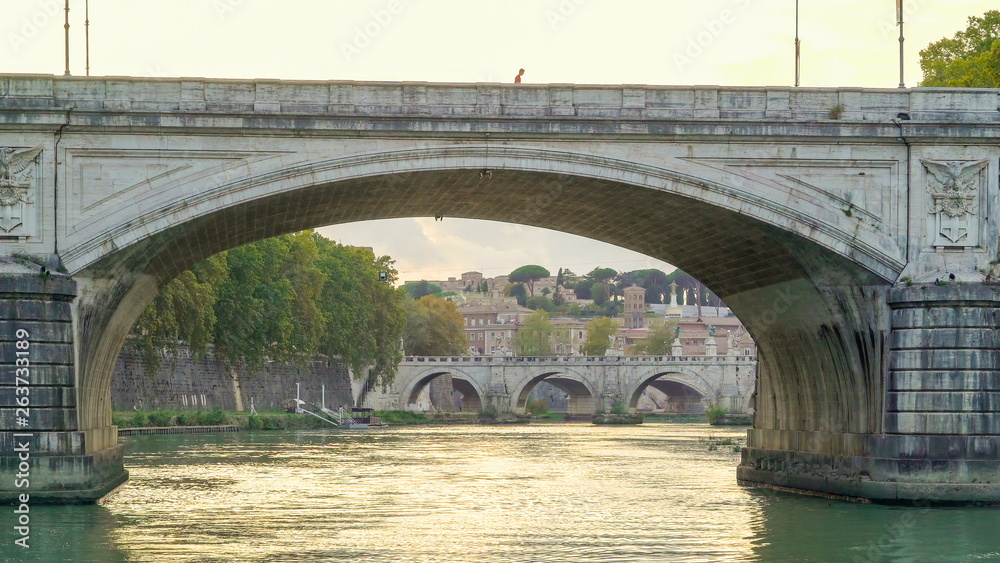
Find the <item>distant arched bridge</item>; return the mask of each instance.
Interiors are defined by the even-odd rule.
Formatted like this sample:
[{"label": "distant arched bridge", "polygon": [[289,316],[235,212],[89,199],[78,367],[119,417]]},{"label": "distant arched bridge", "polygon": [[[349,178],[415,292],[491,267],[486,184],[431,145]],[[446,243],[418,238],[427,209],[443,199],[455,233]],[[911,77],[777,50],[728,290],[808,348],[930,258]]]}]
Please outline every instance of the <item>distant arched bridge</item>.
[{"label": "distant arched bridge", "polygon": [[486,406],[501,412],[524,412],[528,396],[537,384],[545,380],[568,395],[567,413],[573,415],[591,414],[620,405],[634,412],[640,397],[647,387],[657,388],[670,396],[682,389],[694,391],[708,403],[724,407],[733,412],[747,412],[755,384],[757,363],[755,358],[735,356],[590,356],[579,357],[409,356],[400,365],[393,386],[387,392],[370,395],[371,404],[377,408],[404,409],[418,402],[418,397],[432,380],[450,374],[455,389],[464,395],[463,409],[478,410]]}]

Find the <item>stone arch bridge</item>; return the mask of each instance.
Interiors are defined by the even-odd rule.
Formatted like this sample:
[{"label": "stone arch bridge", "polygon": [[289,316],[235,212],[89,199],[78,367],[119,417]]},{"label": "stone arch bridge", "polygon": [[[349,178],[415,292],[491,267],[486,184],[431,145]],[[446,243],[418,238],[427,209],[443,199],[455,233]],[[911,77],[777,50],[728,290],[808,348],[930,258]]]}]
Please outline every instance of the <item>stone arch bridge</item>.
[{"label": "stone arch bridge", "polygon": [[[1000,188],[1000,91],[984,89],[826,89],[761,87],[386,83],[0,75],[0,365],[0,474],[15,475],[22,463],[14,449],[28,442],[33,500],[93,501],[128,479],[110,412],[110,379],[115,358],[132,324],[160,286],[201,259],[243,243],[310,227],[380,218],[434,216],[486,219],[551,228],[608,242],[673,263],[707,284],[743,321],[760,350],[754,424],[737,475],[742,481],[890,501],[911,499],[1000,501],[1000,317],[998,288]],[[10,501],[18,491],[4,478],[0,497]]]},{"label": "stone arch bridge", "polygon": [[684,357],[666,356],[504,357],[496,356],[426,357],[405,357],[400,365],[392,388],[384,393],[369,393],[369,399],[375,408],[403,410],[417,402],[417,398],[432,380],[443,375],[450,375],[455,389],[464,395],[463,410],[493,409],[498,412],[524,413],[527,399],[533,388],[542,381],[552,384],[568,395],[567,415],[589,415],[622,406],[633,412],[642,393],[649,386],[670,395],[682,394],[698,397],[707,404],[725,407],[731,412],[748,412],[756,377],[756,359],[742,356],[696,356]]}]

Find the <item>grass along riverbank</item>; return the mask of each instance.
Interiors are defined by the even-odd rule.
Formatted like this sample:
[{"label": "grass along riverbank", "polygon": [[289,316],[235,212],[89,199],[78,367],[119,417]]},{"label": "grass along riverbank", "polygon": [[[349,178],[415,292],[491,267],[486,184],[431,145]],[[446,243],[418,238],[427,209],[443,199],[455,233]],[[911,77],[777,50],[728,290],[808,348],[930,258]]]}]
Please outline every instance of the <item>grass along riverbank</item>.
[{"label": "grass along riverbank", "polygon": [[[260,411],[254,416],[245,412],[225,411],[221,409],[203,410],[198,411],[161,409],[162,410],[118,411],[112,412],[112,424],[120,428],[134,428],[236,425],[245,430],[269,430],[331,428],[331,424],[311,415],[289,413],[280,410]],[[376,415],[386,423],[393,426],[447,424],[471,424],[478,423],[478,413],[450,412],[426,413],[417,413],[404,411],[376,411]]]}]

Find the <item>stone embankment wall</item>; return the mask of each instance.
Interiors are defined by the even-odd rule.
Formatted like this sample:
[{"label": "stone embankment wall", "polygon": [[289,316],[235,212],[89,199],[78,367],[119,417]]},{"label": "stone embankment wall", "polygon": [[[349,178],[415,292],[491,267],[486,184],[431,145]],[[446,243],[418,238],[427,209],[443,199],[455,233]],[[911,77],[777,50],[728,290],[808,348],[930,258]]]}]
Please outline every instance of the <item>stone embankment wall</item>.
[{"label": "stone embankment wall", "polygon": [[353,405],[349,373],[345,366],[331,360],[316,360],[302,366],[274,362],[266,364],[262,369],[250,371],[244,366],[232,366],[210,354],[203,360],[196,360],[186,348],[165,357],[156,373],[145,374],[140,357],[126,346],[120,354],[115,367],[111,385],[112,405],[114,410],[151,409],[210,409],[217,406],[227,410],[249,410],[252,399],[257,410],[286,408],[289,400],[296,398],[296,383],[300,383],[300,395],[303,400],[320,404],[323,384],[325,386],[325,403],[328,408]]}]

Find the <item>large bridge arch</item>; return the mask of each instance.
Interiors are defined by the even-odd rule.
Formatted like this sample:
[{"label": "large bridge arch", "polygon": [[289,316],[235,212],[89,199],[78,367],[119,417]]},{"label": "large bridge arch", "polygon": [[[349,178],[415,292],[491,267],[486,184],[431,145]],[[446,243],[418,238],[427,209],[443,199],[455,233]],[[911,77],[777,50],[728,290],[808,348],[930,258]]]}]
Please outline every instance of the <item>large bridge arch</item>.
[{"label": "large bridge arch", "polygon": [[463,394],[463,410],[477,412],[483,409],[483,401],[486,396],[485,386],[471,374],[463,370],[451,367],[446,368],[428,368],[411,377],[400,385],[399,401],[398,410],[405,410],[407,405],[417,403],[417,398],[426,386],[435,378],[446,375],[451,375],[454,389]]},{"label": "large bridge arch", "polygon": [[[110,420],[108,389],[112,364],[135,318],[161,285],[202,258],[242,244],[304,228],[367,219],[437,215],[496,220],[552,228],[616,244],[675,264],[703,281],[731,305],[761,347],[762,385],[774,385],[771,407],[759,409],[777,419],[798,421],[803,430],[820,425],[867,432],[878,425],[882,416],[861,384],[879,380],[885,312],[868,305],[899,271],[890,254],[873,250],[895,247],[889,238],[865,223],[853,222],[819,195],[725,173],[732,186],[712,177],[708,168],[679,159],[669,168],[616,160],[585,151],[484,144],[435,146],[389,151],[390,141],[379,141],[372,152],[331,157],[324,153],[265,155],[177,179],[167,177],[134,207],[108,209],[100,222],[89,222],[62,254],[68,267],[83,287],[78,302],[81,333],[79,361],[82,373],[79,401],[85,424],[100,426]],[[847,403],[872,405],[871,409],[846,408]],[[773,202],[791,200],[803,203],[795,207]],[[772,200],[758,194],[779,191]]]},{"label": "large bridge arch", "polygon": [[534,373],[527,375],[513,385],[511,391],[511,398],[515,412],[524,413],[526,408],[528,397],[537,384],[544,381],[555,386],[567,394],[567,415],[574,416],[591,415],[595,413],[600,392],[600,388],[597,382],[576,370],[569,368],[547,369],[541,373]]},{"label": "large bridge arch", "polygon": [[[957,326],[977,328],[996,311],[1000,296],[985,283],[996,275],[1000,119],[994,91],[817,89],[388,83],[234,81],[4,76],[0,147],[41,148],[17,180],[23,224],[4,223],[3,249],[64,263],[77,287],[60,289],[72,338],[67,380],[57,384],[76,393],[53,393],[42,430],[58,447],[72,462],[119,448],[110,421],[110,375],[115,358],[134,320],[164,282],[212,253],[267,237],[310,227],[370,219],[436,215],[495,220],[551,228],[616,244],[675,264],[707,284],[738,314],[759,346],[754,432],[740,469],[744,479],[825,491],[912,498],[922,489],[887,484],[939,480],[936,494],[954,497],[945,478],[969,485],[959,496],[1000,498],[1000,489],[970,486],[990,478],[953,451],[972,451],[977,436],[1000,442],[1000,416],[965,399],[975,391],[1000,391],[1000,383],[984,382],[969,370],[996,365],[998,342],[933,324],[933,317],[953,305],[964,313]],[[963,232],[937,211],[935,183],[969,186],[981,197],[962,219],[977,241],[954,238]],[[883,466],[876,459],[904,460],[917,447],[933,450],[935,460],[961,465],[940,479],[907,465]],[[931,428],[959,437],[959,447],[935,449]],[[929,283],[950,272],[973,286],[941,288]],[[930,396],[924,386],[937,371],[954,375]],[[893,287],[905,269],[918,288]],[[53,289],[34,291],[24,274],[26,301]],[[802,467],[825,467],[821,476],[796,473]],[[798,481],[782,480],[789,464]],[[8,415],[3,439],[15,428]]]}]

